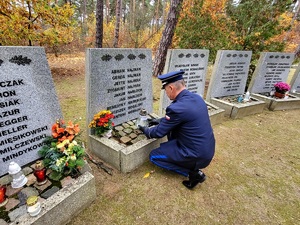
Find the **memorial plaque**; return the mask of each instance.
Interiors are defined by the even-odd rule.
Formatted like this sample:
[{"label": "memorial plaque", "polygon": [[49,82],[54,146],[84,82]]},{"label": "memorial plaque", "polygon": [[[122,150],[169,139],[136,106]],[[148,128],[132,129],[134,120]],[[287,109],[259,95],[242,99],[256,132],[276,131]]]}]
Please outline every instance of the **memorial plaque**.
[{"label": "memorial plaque", "polygon": [[251,59],[252,53],[251,51],[245,51],[223,50],[219,50],[217,53],[216,59],[213,70],[209,85],[206,99],[210,102],[210,98],[214,98],[235,95],[240,95],[244,94],[246,84],[248,75],[249,67]]},{"label": "memorial plaque", "polygon": [[294,54],[292,53],[268,52],[264,52],[260,54],[259,61],[255,70],[252,77],[248,90],[252,93],[266,93],[274,90],[274,84],[278,82],[286,82],[288,77],[289,72],[292,64],[294,60]]},{"label": "memorial plaque", "polygon": [[91,121],[94,115],[101,110],[107,109],[112,111],[115,116],[114,121],[115,125],[123,123],[138,117],[140,109],[142,108],[146,109],[148,113],[152,113],[152,102],[153,98],[152,93],[152,65],[151,50],[147,49],[98,49],[87,49],[86,56],[86,71],[87,77],[86,81],[87,87],[87,118],[88,122]]},{"label": "memorial plaque", "polygon": [[7,174],[9,163],[13,161],[22,166],[31,162],[39,158],[38,151],[43,145],[43,141],[46,136],[51,134],[51,126],[58,119],[62,118],[60,107],[56,94],[52,78],[44,49],[39,47],[0,47],[0,96],[1,100],[0,105],[1,112],[0,117],[0,176]]},{"label": "memorial plaque", "polygon": [[294,93],[300,93],[300,66],[299,64],[295,72],[291,81],[291,92]]},{"label": "memorial plaque", "polygon": [[[192,92],[203,96],[205,87],[205,81],[207,69],[209,53],[209,50],[189,49],[169,49],[167,55],[166,62],[164,70],[164,73],[175,71],[179,71],[180,70],[185,72],[183,76],[186,84],[186,89]],[[162,115],[166,108],[171,102],[167,96],[164,90],[162,90],[160,100],[160,115]]]}]

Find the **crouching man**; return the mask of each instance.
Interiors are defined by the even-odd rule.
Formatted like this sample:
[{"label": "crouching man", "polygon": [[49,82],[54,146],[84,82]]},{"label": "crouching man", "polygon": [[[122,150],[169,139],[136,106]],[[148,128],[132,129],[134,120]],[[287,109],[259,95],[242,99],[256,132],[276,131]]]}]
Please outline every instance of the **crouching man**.
[{"label": "crouching man", "polygon": [[194,188],[198,183],[202,183],[206,178],[205,174],[201,170],[209,165],[214,155],[215,149],[215,140],[208,113],[207,106],[201,96],[190,92],[185,88],[185,83],[183,79],[184,71],[177,71],[157,76],[162,82],[162,87],[165,91],[169,99],[173,101],[166,109],[166,115],[162,119],[150,121],[150,125],[156,125],[153,127],[138,127],[148,138],[160,138],[167,135],[168,141],[161,144],[159,148],[152,150],[149,157],[151,162],[160,167],[173,171],[189,178],[189,179],[182,182],[184,186],[190,189]]}]

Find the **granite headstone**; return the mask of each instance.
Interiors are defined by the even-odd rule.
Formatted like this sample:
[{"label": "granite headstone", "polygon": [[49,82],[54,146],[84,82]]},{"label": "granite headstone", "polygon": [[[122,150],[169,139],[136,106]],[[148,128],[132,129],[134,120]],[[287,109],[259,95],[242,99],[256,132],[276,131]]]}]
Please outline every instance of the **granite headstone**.
[{"label": "granite headstone", "polygon": [[[192,92],[203,96],[205,87],[205,81],[207,69],[209,53],[209,50],[191,49],[170,49],[167,54],[165,67],[164,69],[164,73],[175,71],[179,71],[180,70],[185,72],[183,76],[186,84],[186,89]],[[171,102],[167,96],[164,90],[162,90],[160,100],[160,105],[159,114],[162,115],[166,108]]]},{"label": "granite headstone", "polygon": [[13,161],[22,166],[31,162],[39,158],[38,151],[43,145],[43,141],[46,136],[51,134],[51,126],[58,119],[62,118],[60,107],[55,90],[53,81],[44,49],[40,47],[0,47],[0,106],[1,110],[0,119],[0,176],[7,174],[9,163]]},{"label": "granite headstone", "polygon": [[291,83],[291,92],[294,93],[300,93],[300,66],[299,64],[292,78]]},{"label": "granite headstone", "polygon": [[115,125],[123,123],[138,117],[140,109],[144,108],[148,113],[152,113],[153,102],[152,91],[152,66],[151,49],[104,49],[98,49],[87,49],[86,54],[86,65],[87,113],[87,118],[88,122],[91,121],[94,115],[101,110],[109,109],[115,116],[114,120]]},{"label": "granite headstone", "polygon": [[219,50],[217,53],[216,59],[210,81],[206,97],[209,102],[211,98],[225,97],[224,96],[240,95],[244,94],[246,84],[248,75],[249,67],[251,59],[252,53],[251,51],[246,51],[224,50]]},{"label": "granite headstone", "polygon": [[294,53],[269,52],[262,52],[260,56],[257,66],[252,76],[248,89],[252,93],[264,93],[271,92],[274,88],[274,84],[278,82],[286,82],[288,77],[289,72],[292,64],[294,60]]}]

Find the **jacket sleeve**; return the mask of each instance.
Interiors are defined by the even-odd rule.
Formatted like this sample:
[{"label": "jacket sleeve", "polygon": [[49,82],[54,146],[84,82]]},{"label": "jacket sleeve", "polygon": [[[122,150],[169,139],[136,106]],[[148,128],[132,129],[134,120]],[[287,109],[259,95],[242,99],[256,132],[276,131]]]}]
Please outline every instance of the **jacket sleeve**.
[{"label": "jacket sleeve", "polygon": [[149,128],[146,128],[144,132],[148,139],[149,138],[159,138],[163,137],[168,134],[179,125],[182,121],[179,113],[174,111],[174,108],[169,106],[166,110],[166,116],[162,118],[160,122],[157,126]]}]

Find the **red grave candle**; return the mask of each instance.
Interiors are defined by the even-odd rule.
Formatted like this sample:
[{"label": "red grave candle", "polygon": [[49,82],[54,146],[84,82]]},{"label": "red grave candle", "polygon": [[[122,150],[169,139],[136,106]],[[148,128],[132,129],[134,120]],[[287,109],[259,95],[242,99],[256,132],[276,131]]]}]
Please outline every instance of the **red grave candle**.
[{"label": "red grave candle", "polygon": [[34,175],[37,179],[37,184],[40,185],[41,185],[47,182],[46,173],[46,168],[43,166],[41,161],[37,161],[35,166]]},{"label": "red grave candle", "polygon": [[6,192],[6,187],[5,186],[1,186],[0,189],[0,204],[5,202],[6,198],[5,194]]}]

